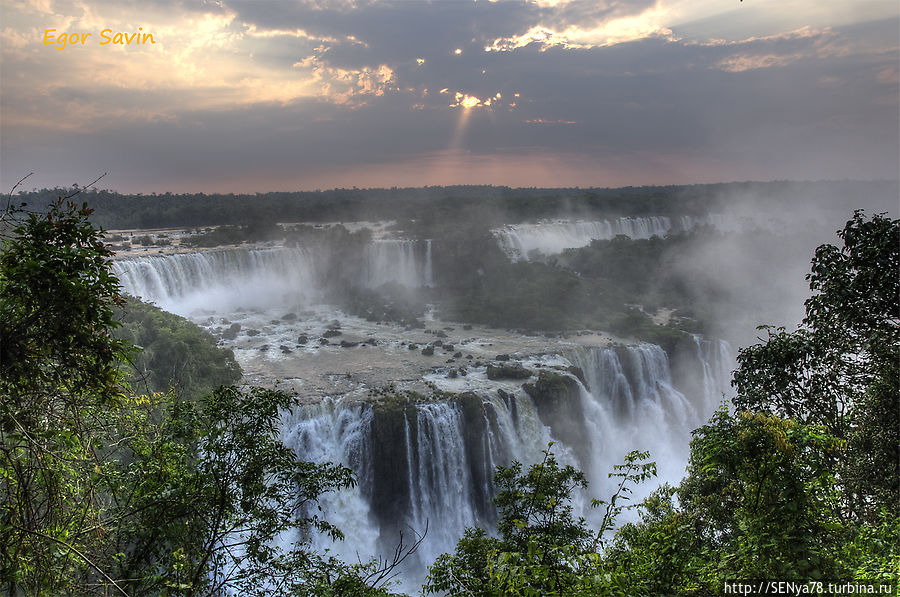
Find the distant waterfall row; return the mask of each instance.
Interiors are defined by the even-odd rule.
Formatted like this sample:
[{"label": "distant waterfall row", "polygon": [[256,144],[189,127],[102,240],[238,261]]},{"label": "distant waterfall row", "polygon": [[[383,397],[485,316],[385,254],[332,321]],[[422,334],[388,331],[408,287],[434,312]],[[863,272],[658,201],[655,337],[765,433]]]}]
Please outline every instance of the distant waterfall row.
[{"label": "distant waterfall row", "polygon": [[365,245],[361,255],[353,259],[331,255],[327,245],[293,248],[256,248],[218,249],[171,255],[153,255],[123,258],[112,261],[112,270],[119,279],[124,292],[155,303],[164,309],[184,315],[200,310],[216,311],[245,308],[264,308],[279,305],[294,305],[320,296],[325,278],[349,276],[359,285],[373,288],[392,281],[410,287],[432,286],[431,241],[393,240],[377,240]]},{"label": "distant waterfall row", "polygon": [[[356,471],[360,485],[323,499],[324,515],[347,533],[346,541],[334,543],[323,537],[314,538],[315,545],[355,560],[357,554],[390,553],[402,532],[406,541],[428,528],[427,538],[404,577],[421,580],[425,565],[443,552],[452,551],[465,527],[477,525],[490,528],[496,523],[492,505],[494,468],[517,460],[526,464],[537,462],[550,440],[557,441],[553,449],[560,461],[578,466],[591,480],[590,496],[607,497],[613,488],[606,474],[632,449],[650,450],[659,468],[661,480],[676,482],[682,477],[687,459],[689,431],[708,419],[727,387],[732,358],[727,343],[696,339],[696,349],[678,357],[692,370],[693,394],[677,388],[666,352],[654,345],[582,348],[568,355],[569,361],[583,371],[586,386],[569,373],[563,373],[573,389],[564,401],[539,402],[521,388],[509,392],[497,389],[461,394],[441,402],[347,405],[332,401],[306,407],[285,423],[285,439],[301,459],[341,462]],[[593,511],[586,507],[581,514],[591,517]]]},{"label": "distant waterfall row", "polygon": [[620,235],[635,239],[648,239],[654,236],[664,237],[668,234],[689,230],[699,225],[711,225],[721,229],[730,227],[724,215],[710,215],[699,217],[686,215],[673,218],[663,216],[647,217],[624,217],[612,220],[572,221],[562,220],[544,221],[533,224],[522,224],[508,225],[493,231],[502,250],[513,260],[528,259],[533,252],[544,254],[560,253],[567,248],[574,248],[586,246],[593,240],[608,240]]}]

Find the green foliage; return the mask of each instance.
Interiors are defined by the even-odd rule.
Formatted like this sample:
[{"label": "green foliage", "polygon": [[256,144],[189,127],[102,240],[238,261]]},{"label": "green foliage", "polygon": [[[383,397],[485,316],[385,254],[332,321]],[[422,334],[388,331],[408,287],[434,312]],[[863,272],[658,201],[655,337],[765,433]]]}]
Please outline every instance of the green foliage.
[{"label": "green foliage", "polygon": [[190,321],[133,298],[129,298],[123,307],[115,312],[122,325],[115,332],[116,336],[140,347],[140,352],[133,357],[125,370],[129,372],[132,385],[147,388],[149,392],[167,391],[173,387],[180,396],[188,398],[198,398],[219,386],[237,382],[242,375],[231,351],[216,347],[216,341],[209,333]]},{"label": "green foliage", "polygon": [[[587,219],[594,213],[613,218],[620,215],[671,215],[716,213],[738,203],[745,208],[750,200],[760,212],[775,212],[787,205],[800,209],[808,206],[822,209],[823,197],[884,196],[886,205],[893,205],[897,195],[897,181],[846,182],[805,182],[732,183],[703,185],[576,189],[517,188],[467,185],[417,188],[350,189],[304,192],[277,192],[238,195],[213,193],[128,195],[106,190],[84,190],[84,196],[97,210],[93,222],[108,228],[152,228],[243,225],[255,218],[272,221],[315,222],[390,220],[402,214],[421,226],[424,237],[431,237],[435,227],[444,227],[449,222],[494,222],[498,224],[554,217],[574,213]],[[56,196],[68,194],[69,189],[41,189],[30,192],[21,192],[17,196],[37,209],[55,202]]]},{"label": "green foliage", "polygon": [[844,537],[839,518],[839,500],[830,463],[843,444],[823,428],[760,414],[742,413],[734,418],[721,409],[709,424],[695,431],[687,479],[682,484],[678,494],[685,509],[693,511],[710,540],[719,548],[720,558],[718,566],[739,578],[821,579],[839,577],[832,561]]},{"label": "green foliage", "polygon": [[127,344],[113,337],[113,307],[120,303],[117,281],[105,265],[109,252],[88,220],[90,209],[59,199],[46,214],[27,213],[9,207],[1,218],[14,224],[11,237],[3,239],[0,263],[0,428],[0,581],[10,595],[40,590],[60,594],[75,584],[100,573],[85,554],[97,540],[96,530],[104,509],[104,491],[109,485],[106,464],[97,452],[103,448],[98,438],[108,431],[107,411],[119,404],[118,364]]},{"label": "green foliage", "polygon": [[520,262],[502,264],[486,273],[454,307],[454,315],[466,321],[472,321],[500,327],[519,327],[529,329],[564,329],[577,326],[584,313],[594,311],[594,302],[600,295],[593,296],[589,288],[573,273],[541,263]]},{"label": "green foliage", "polygon": [[629,594],[660,595],[701,595],[718,593],[721,586],[712,575],[707,562],[716,558],[701,539],[701,526],[696,516],[675,503],[676,488],[665,483],[640,504],[641,516],[640,522],[625,524],[617,531],[613,540],[606,550],[604,564],[616,578],[625,579]]},{"label": "green foliage", "polygon": [[454,554],[443,554],[429,569],[429,576],[424,587],[425,592],[455,595],[573,595],[620,594],[621,580],[608,573],[598,552],[603,534],[611,528],[617,515],[628,506],[620,505],[630,490],[629,484],[643,481],[655,474],[655,464],[640,462],[648,457],[648,453],[632,452],[627,456],[625,464],[616,466],[610,476],[622,479],[610,502],[594,502],[594,506],[607,505],[606,511],[599,529],[592,533],[583,518],[574,517],[571,502],[573,491],[585,489],[587,484],[584,474],[569,465],[562,467],[548,449],[542,462],[531,466],[526,472],[517,461],[509,467],[498,467],[494,482],[498,490],[494,500],[500,515],[498,525],[499,538],[491,537],[482,529],[467,529]]},{"label": "green foliage", "polygon": [[[312,562],[321,567],[319,557],[307,550],[304,535],[312,528],[339,538],[341,532],[315,514],[313,506],[320,494],[353,485],[352,473],[344,467],[303,462],[280,441],[280,415],[298,400],[278,391],[255,388],[245,393],[233,387],[222,387],[195,403],[173,402],[155,443],[139,438],[136,453],[136,478],[162,480],[144,485],[131,498],[139,515],[137,522],[129,528],[125,576],[131,579],[136,571],[159,571],[143,580],[143,591],[158,591],[164,587],[172,594],[195,595],[234,591],[248,595],[266,595],[275,590],[287,594],[306,594]],[[275,542],[276,538],[295,537],[287,546]]]},{"label": "green foliage", "polygon": [[113,307],[121,303],[117,279],[109,270],[106,260],[111,254],[101,241],[102,233],[89,224],[90,209],[60,199],[44,214],[7,211],[4,218],[15,222],[12,238],[4,242],[0,260],[0,333],[3,339],[0,349],[0,371],[6,391],[13,391],[14,384],[16,394],[38,393],[49,387],[64,387],[73,391],[106,391],[115,385],[117,361],[126,344],[111,337],[110,332],[114,328]]},{"label": "green foliage", "polygon": [[900,516],[900,432],[897,425],[898,369],[900,365],[900,321],[896,315],[900,297],[900,221],[876,215],[869,221],[858,211],[838,235],[845,241],[842,249],[826,244],[817,249],[808,280],[815,295],[807,300],[805,322],[795,333],[770,329],[766,342],[740,350],[734,382],[738,395],[734,402],[738,408],[777,414],[811,424],[823,425],[836,437],[852,440],[838,474],[845,483],[844,504],[854,517],[874,517],[883,507]]},{"label": "green foliage", "polygon": [[[546,260],[575,272],[585,280],[604,290],[611,307],[607,329],[623,335],[636,336],[654,342],[647,334],[667,328],[653,325],[643,312],[652,313],[667,309],[668,328],[726,338],[742,338],[736,331],[752,327],[783,312],[783,300],[791,291],[789,276],[773,275],[771,264],[779,262],[786,239],[768,230],[751,230],[726,234],[701,225],[686,232],[670,234],[664,238],[632,239],[622,236],[607,240],[594,240],[589,246],[567,250]],[[626,305],[637,305],[641,308],[626,309]]]}]

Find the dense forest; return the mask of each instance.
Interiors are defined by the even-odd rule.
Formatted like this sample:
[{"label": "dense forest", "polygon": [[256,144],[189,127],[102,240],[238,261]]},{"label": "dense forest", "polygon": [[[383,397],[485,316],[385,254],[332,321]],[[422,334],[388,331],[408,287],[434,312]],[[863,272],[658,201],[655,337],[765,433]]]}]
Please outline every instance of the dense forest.
[{"label": "dense forest", "polygon": [[677,186],[571,189],[514,188],[498,186],[459,186],[394,189],[337,189],[324,191],[259,193],[251,195],[229,194],[125,194],[91,188],[44,189],[19,192],[15,198],[35,209],[46,209],[60,197],[79,190],[81,199],[92,205],[91,223],[109,229],[134,228],[200,227],[218,225],[249,225],[256,222],[334,222],[388,220],[398,218],[418,222],[420,234],[429,234],[434,226],[453,225],[462,221],[511,222],[558,216],[563,213],[580,217],[601,213],[608,217],[618,214],[637,215],[698,214],[734,207],[752,200],[754,209],[771,212],[776,218],[779,210],[832,207],[833,198],[853,196],[896,197],[897,181],[847,182],[754,182]]},{"label": "dense forest", "polygon": [[[464,188],[262,195],[249,205],[246,197],[171,196],[131,197],[93,191],[82,194],[97,211],[56,198],[58,191],[25,193],[29,211],[8,207],[0,259],[0,509],[0,584],[11,595],[272,595],[390,595],[392,572],[416,543],[399,544],[393,560],[346,562],[311,550],[307,531],[314,529],[340,537],[342,531],[320,516],[315,504],[322,495],[356,483],[353,472],[340,465],[300,461],[278,438],[280,415],[298,405],[298,399],[277,390],[231,386],[240,376],[233,358],[194,324],[122,298],[99,227],[245,225],[250,215],[282,221],[382,218],[401,210],[439,243],[440,210],[459,210],[467,199],[525,219],[556,213],[543,190]],[[654,477],[653,454],[633,452],[609,474],[620,482],[614,496],[596,496],[603,523],[595,529],[573,513],[572,496],[586,486],[584,473],[558,461],[549,445],[542,461],[527,468],[517,463],[495,470],[497,534],[473,527],[431,566],[424,592],[453,595],[718,595],[729,582],[763,578],[819,583],[856,580],[881,583],[897,594],[900,559],[900,279],[900,221],[856,212],[839,234],[841,245],[820,245],[813,257],[804,321],[795,331],[769,327],[762,342],[741,349],[733,382],[737,397],[694,432],[686,477],[677,485],[664,485],[641,503],[628,502],[633,487]],[[641,241],[614,239],[534,262],[506,263],[478,228],[473,242],[459,241],[444,268],[467,267],[444,275],[457,284],[445,308],[465,320],[558,331],[583,326],[661,335],[703,324],[701,299],[719,290],[679,286],[677,276],[666,277],[666,258],[700,240],[691,234]],[[678,187],[608,191],[572,190],[553,196],[568,209],[615,210],[618,202],[644,202],[649,214],[672,209],[672,198],[685,197],[678,211],[707,210],[713,193],[684,195]],[[642,310],[613,308],[636,296],[647,309],[665,305],[682,311],[670,328],[650,327]],[[366,310],[377,298],[348,295],[347,309]],[[618,271],[647,270],[623,287]],[[636,511],[635,521],[618,526],[615,521],[626,508]],[[439,196],[426,210],[416,205],[433,193]],[[475,259],[488,275],[473,275]]]}]

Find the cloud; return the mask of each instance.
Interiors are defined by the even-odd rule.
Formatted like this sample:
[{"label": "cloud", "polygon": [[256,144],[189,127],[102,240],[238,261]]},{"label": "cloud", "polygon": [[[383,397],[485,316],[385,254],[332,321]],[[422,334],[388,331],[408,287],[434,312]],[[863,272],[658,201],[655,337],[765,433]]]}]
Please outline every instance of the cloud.
[{"label": "cloud", "polygon": [[520,35],[496,39],[489,45],[485,47],[485,51],[512,51],[535,43],[543,50],[556,46],[568,49],[584,49],[609,46],[654,37],[676,40],[670,28],[664,26],[666,11],[657,4],[638,14],[613,18],[589,27],[577,24],[568,24],[563,27],[556,29],[540,24],[532,26],[529,30]]},{"label": "cloud", "polygon": [[[359,186],[397,176],[392,185],[479,181],[516,185],[517,167],[523,184],[565,184],[565,176],[583,185],[729,179],[897,176],[897,17],[849,25],[772,23],[748,17],[736,30],[723,27],[716,11],[722,3],[667,1],[458,2],[416,3],[399,1],[323,2],[223,0],[219,2],[7,2],[1,7],[4,25],[0,35],[3,183],[23,169],[59,169],[67,182],[81,171],[116,169],[120,188],[201,188],[204,179],[213,187]],[[73,47],[61,52],[39,44],[44,27],[73,31],[109,27],[133,32],[140,26],[157,34],[158,45],[138,48]],[[784,0],[786,14],[820,10],[809,0]]]}]

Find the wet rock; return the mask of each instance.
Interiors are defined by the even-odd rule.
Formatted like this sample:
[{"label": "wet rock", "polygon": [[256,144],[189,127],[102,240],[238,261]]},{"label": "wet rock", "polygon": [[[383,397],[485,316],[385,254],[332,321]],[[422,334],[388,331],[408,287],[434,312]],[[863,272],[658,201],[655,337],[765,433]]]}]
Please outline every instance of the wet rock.
[{"label": "wet rock", "polygon": [[454,345],[450,344],[444,344],[443,349],[448,352],[453,352],[455,349]]},{"label": "wet rock", "polygon": [[536,382],[523,384],[523,388],[534,401],[541,421],[550,426],[553,436],[569,438],[568,444],[574,447],[577,456],[581,463],[587,463],[589,456],[589,434],[585,425],[585,418],[581,403],[579,383],[572,376],[546,371],[541,371]]},{"label": "wet rock", "polygon": [[228,329],[223,332],[223,338],[230,340],[234,340],[237,336],[241,328],[241,324],[237,323],[233,323]]},{"label": "wet rock", "polygon": [[306,344],[309,340],[309,339],[308,335],[304,334],[303,334],[299,336],[297,340],[298,344],[302,345]]},{"label": "wet rock", "polygon": [[463,326],[464,331],[465,330],[470,330],[472,329],[472,325],[467,324]]},{"label": "wet rock", "polygon": [[458,370],[456,369],[450,369],[452,370],[448,371],[448,377],[451,378],[457,378],[458,376]]},{"label": "wet rock", "polygon": [[[457,352],[453,354],[454,359],[455,358],[460,358],[462,357],[462,353],[461,352]],[[470,356],[467,358],[471,358],[471,354]]]},{"label": "wet rock", "polygon": [[469,354],[464,357],[468,360],[472,360],[474,357],[470,354]]},{"label": "wet rock", "polygon": [[326,338],[334,337],[342,335],[342,332],[336,329],[332,329],[330,328],[323,333],[323,337]]},{"label": "wet rock", "polygon": [[434,342],[433,341],[433,346],[438,347],[443,346],[443,341],[439,340],[438,340]]},{"label": "wet rock", "polygon": [[364,344],[368,344],[373,346],[378,345],[378,343],[377,339],[373,338],[369,338],[364,341]]},{"label": "wet rock", "polygon": [[269,323],[271,325],[277,325],[281,323],[281,321],[280,320],[272,319],[274,320],[270,320]]},{"label": "wet rock", "polygon": [[325,327],[329,330],[338,330],[342,327],[341,326],[340,322],[337,320],[333,320]]},{"label": "wet rock", "polygon": [[288,313],[284,315],[280,318],[284,321],[295,321],[297,318],[297,314],[293,313]]},{"label": "wet rock", "polygon": [[527,379],[533,375],[532,371],[523,367],[519,363],[512,365],[502,365],[500,366],[488,365],[487,370],[487,377],[492,380],[509,379]]},{"label": "wet rock", "polygon": [[444,338],[448,337],[446,333],[444,331],[440,330],[437,330],[434,335],[439,338]]},{"label": "wet rock", "polygon": [[416,350],[418,349],[418,345],[415,344],[415,343],[411,343],[408,345],[408,349],[411,350]]},{"label": "wet rock", "polygon": [[322,337],[322,338],[319,339],[319,344],[322,345],[329,345],[330,343],[327,338]]},{"label": "wet rock", "polygon": [[258,347],[257,348],[258,351],[264,352],[268,351],[270,347],[268,344],[265,344]]},{"label": "wet rock", "polygon": [[[410,465],[406,450],[407,436],[416,437],[417,429],[417,418],[414,405],[391,397],[374,406],[371,427],[372,465],[372,513],[381,526],[386,529],[403,528],[398,522],[404,520],[410,510]],[[417,467],[414,461],[413,470]]]},{"label": "wet rock", "polygon": [[496,355],[494,360],[499,361],[509,361],[510,359],[510,355],[508,354],[500,354]]},{"label": "wet rock", "polygon": [[432,356],[434,353],[434,347],[432,346],[426,346],[426,347],[422,349],[421,354],[425,356]]},{"label": "wet rock", "polygon": [[587,387],[587,384],[585,376],[583,371],[580,367],[574,366],[569,366],[566,370],[577,378]]},{"label": "wet rock", "polygon": [[252,337],[255,336],[259,335],[261,333],[259,330],[255,329],[248,329],[246,333],[247,335]]},{"label": "wet rock", "polygon": [[348,348],[355,347],[359,345],[359,342],[352,342],[345,340],[341,340],[340,345],[340,346],[344,348]]}]

